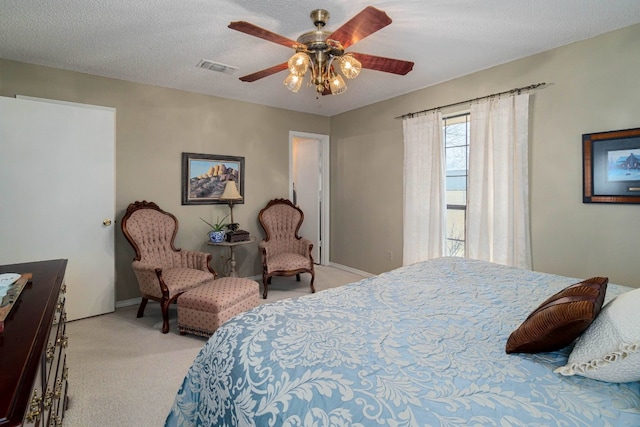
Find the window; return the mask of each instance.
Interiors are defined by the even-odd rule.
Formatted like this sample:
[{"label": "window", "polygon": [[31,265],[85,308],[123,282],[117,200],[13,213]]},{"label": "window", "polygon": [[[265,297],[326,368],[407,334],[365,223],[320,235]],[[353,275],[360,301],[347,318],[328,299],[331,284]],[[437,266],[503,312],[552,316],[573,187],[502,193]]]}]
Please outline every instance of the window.
[{"label": "window", "polygon": [[443,118],[443,137],[445,149],[446,177],[446,256],[465,256],[466,226],[468,172],[469,158],[469,113],[466,113]]}]

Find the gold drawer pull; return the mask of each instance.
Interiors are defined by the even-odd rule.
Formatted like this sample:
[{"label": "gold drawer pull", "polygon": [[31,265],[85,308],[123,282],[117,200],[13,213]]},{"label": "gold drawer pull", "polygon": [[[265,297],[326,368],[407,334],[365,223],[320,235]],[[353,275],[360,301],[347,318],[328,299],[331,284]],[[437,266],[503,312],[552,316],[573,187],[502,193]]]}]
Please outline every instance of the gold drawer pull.
[{"label": "gold drawer pull", "polygon": [[66,283],[63,283],[61,287],[60,292],[61,294],[65,294],[66,292]]},{"label": "gold drawer pull", "polygon": [[36,424],[38,421],[40,417],[41,412],[39,406],[37,407],[32,407],[29,411],[26,416],[26,420],[29,424],[30,423]]},{"label": "gold drawer pull", "polygon": [[46,352],[46,359],[48,363],[52,361],[55,355],[55,345],[51,344],[48,345]]},{"label": "gold drawer pull", "polygon": [[62,312],[64,307],[64,302],[59,302],[56,307],[56,311],[58,312]]},{"label": "gold drawer pull", "polygon": [[52,415],[50,418],[49,427],[60,427],[63,425],[61,416],[56,415]]},{"label": "gold drawer pull", "polygon": [[53,397],[53,391],[49,388],[48,388],[45,394],[44,401],[44,406],[45,410],[49,410],[50,406],[51,408]]},{"label": "gold drawer pull", "polygon": [[30,404],[29,411],[25,417],[26,421],[30,423],[37,423],[40,418],[41,412],[41,406],[42,398],[38,396],[38,390],[34,388],[34,392]]},{"label": "gold drawer pull", "polygon": [[63,372],[63,379],[66,380],[68,379],[68,366],[66,364],[66,360],[64,365]]},{"label": "gold drawer pull", "polygon": [[54,395],[56,399],[59,399],[61,395],[62,391],[62,384],[63,384],[61,379],[59,379],[56,381],[55,388],[55,393]]},{"label": "gold drawer pull", "polygon": [[63,348],[67,348],[68,346],[68,336],[64,335],[62,337],[58,337],[57,342],[56,340],[56,345],[60,345]]}]

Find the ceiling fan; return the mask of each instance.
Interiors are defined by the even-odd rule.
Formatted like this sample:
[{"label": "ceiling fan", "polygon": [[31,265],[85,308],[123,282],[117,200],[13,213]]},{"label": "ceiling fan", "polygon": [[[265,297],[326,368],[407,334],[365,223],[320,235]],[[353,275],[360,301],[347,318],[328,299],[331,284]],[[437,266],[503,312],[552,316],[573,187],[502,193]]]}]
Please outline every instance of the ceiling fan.
[{"label": "ceiling fan", "polygon": [[252,82],[288,69],[289,74],[283,83],[290,91],[297,92],[301,86],[306,72],[310,70],[309,85],[313,85],[317,93],[324,95],[332,94],[337,95],[343,93],[347,88],[343,78],[336,70],[337,67],[348,80],[357,77],[363,68],[401,75],[405,75],[412,70],[414,62],[353,52],[344,52],[350,46],[390,24],[392,21],[386,13],[370,5],[357,14],[335,31],[331,32],[323,29],[330,18],[329,12],[323,9],[312,10],[310,17],[317,30],[302,34],[296,41],[244,21],[231,22],[228,27],[232,29],[294,49],[296,52],[288,61],[254,73],[241,77],[241,81]]}]

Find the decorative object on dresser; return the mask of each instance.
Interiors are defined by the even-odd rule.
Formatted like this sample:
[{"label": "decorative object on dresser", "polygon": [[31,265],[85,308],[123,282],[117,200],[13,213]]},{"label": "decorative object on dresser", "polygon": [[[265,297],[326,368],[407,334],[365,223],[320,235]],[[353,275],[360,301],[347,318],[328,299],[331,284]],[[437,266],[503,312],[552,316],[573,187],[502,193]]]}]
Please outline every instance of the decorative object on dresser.
[{"label": "decorative object on dresser", "polygon": [[5,273],[0,274],[0,333],[4,332],[4,321],[9,316],[10,312],[14,305],[18,300],[22,291],[29,280],[31,280],[31,274]]},{"label": "decorative object on dresser", "polygon": [[265,239],[259,243],[263,267],[263,284],[264,288],[263,299],[267,298],[268,285],[272,276],[296,276],[297,281],[300,281],[300,273],[311,273],[310,289],[315,294],[314,282],[315,274],[312,253],[313,244],[307,239],[297,236],[304,219],[304,213],[290,201],[286,199],[272,199],[259,213],[259,221],[266,234]]},{"label": "decorative object on dresser", "polygon": [[126,238],[136,252],[132,266],[138,282],[142,298],[137,317],[142,317],[147,303],[149,299],[160,302],[163,316],[162,332],[166,334],[169,330],[168,309],[171,303],[175,302],[180,294],[215,278],[217,273],[210,267],[211,255],[207,253],[176,248],[174,243],[178,228],[178,219],[173,215],[164,211],[154,202],[137,201],[129,205],[121,222],[121,228]]},{"label": "decorative object on dresser", "polygon": [[68,371],[66,357],[67,346],[65,300],[66,286],[64,282],[67,259],[51,260],[0,266],[0,273],[15,272],[25,277],[32,276],[31,281],[26,283],[4,322],[4,330],[0,336],[0,426],[61,426],[68,406]]}]

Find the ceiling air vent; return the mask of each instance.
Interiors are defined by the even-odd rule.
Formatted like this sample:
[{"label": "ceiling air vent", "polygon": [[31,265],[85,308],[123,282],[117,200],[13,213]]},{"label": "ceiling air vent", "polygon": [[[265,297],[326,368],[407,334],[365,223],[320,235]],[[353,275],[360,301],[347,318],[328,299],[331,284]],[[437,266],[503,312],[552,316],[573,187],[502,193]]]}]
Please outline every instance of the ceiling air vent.
[{"label": "ceiling air vent", "polygon": [[199,68],[201,68],[217,72],[228,74],[232,74],[239,68],[228,65],[213,61],[204,59],[202,59],[196,66]]}]

